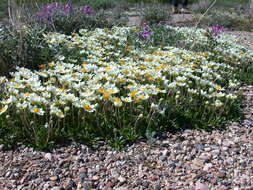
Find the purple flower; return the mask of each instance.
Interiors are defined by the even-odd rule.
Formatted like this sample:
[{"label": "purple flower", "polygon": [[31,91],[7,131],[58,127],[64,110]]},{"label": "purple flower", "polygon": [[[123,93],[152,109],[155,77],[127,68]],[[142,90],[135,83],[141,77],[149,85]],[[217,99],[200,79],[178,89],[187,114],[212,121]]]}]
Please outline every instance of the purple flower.
[{"label": "purple flower", "polygon": [[82,12],[88,15],[92,14],[93,13],[93,9],[91,7],[85,6],[81,6],[80,8]]},{"label": "purple flower", "polygon": [[147,23],[143,23],[142,27],[143,25],[143,31],[139,33],[139,37],[140,36],[143,38],[147,38],[153,34],[153,33],[150,28],[148,24]]},{"label": "purple flower", "polygon": [[61,7],[60,3],[54,2],[56,3],[50,3],[45,5],[42,10],[44,12],[48,12],[49,13],[50,12],[51,13],[57,9],[59,9]]},{"label": "purple flower", "polygon": [[73,5],[69,2],[67,3],[63,6],[63,11],[65,14],[69,14],[72,9],[73,9]]},{"label": "purple flower", "polygon": [[36,15],[36,16],[39,20],[44,21],[50,20],[50,19],[53,15],[55,11],[61,8],[61,4],[56,2],[57,3],[50,3],[45,5],[41,10],[42,11],[37,12]]},{"label": "purple flower", "polygon": [[224,28],[221,26],[217,24],[218,25],[214,25],[210,27],[209,28],[209,29],[212,33],[213,36],[216,37],[223,32],[224,32]]},{"label": "purple flower", "polygon": [[44,22],[50,21],[55,14],[57,13],[66,15],[70,14],[70,13],[73,9],[73,5],[69,2],[65,4],[60,3],[56,2],[54,3],[50,3],[45,5],[41,10],[42,11],[37,12],[36,15],[37,19]]},{"label": "purple flower", "polygon": [[149,36],[153,34],[153,32],[149,31],[142,31],[144,32],[140,32],[139,35],[144,38],[148,38]]}]

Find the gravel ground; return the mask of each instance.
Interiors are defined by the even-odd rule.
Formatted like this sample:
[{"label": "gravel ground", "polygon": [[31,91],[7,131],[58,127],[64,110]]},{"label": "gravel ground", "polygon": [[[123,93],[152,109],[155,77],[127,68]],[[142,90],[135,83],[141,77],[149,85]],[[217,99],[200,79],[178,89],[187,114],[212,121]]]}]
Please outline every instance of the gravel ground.
[{"label": "gravel ground", "polygon": [[199,130],[187,130],[174,134],[168,133],[152,142],[138,142],[130,146],[126,147],[124,151],[118,152],[100,142],[98,149],[91,149],[83,145],[70,145],[66,147],[59,147],[48,153],[36,151],[31,148],[21,146],[15,150],[4,151],[0,149],[0,190],[12,189],[19,190],[69,190],[73,189],[84,190],[94,189],[109,190],[113,189],[118,190],[141,190],[148,189],[157,190],[161,189],[170,190],[178,189],[199,190],[253,190],[253,121],[252,117],[253,111],[253,86],[244,86],[244,92],[247,96],[243,110],[245,114],[243,121],[230,123],[225,130],[214,130],[210,132]]}]

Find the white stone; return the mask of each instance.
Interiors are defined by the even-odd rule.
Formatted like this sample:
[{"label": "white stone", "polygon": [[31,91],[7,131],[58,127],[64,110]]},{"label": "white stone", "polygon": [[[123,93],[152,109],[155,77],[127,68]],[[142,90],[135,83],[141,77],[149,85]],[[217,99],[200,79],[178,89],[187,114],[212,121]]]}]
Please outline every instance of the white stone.
[{"label": "white stone", "polygon": [[46,153],[44,156],[44,158],[50,161],[52,160],[52,154],[50,153]]},{"label": "white stone", "polygon": [[208,186],[206,186],[206,185],[201,183],[197,183],[195,187],[195,190],[209,190]]},{"label": "white stone", "polygon": [[212,167],[213,165],[210,163],[208,163],[204,165],[203,170],[205,171],[209,171]]}]

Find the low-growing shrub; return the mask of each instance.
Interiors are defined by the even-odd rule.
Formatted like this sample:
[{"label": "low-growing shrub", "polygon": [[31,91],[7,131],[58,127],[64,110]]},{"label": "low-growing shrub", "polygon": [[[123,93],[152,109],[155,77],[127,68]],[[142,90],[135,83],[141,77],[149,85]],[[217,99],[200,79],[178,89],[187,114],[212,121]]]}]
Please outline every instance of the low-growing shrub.
[{"label": "low-growing shrub", "polygon": [[98,9],[100,10],[95,10],[91,7],[86,5],[77,6],[70,3],[63,4],[61,3],[51,3],[43,6],[43,7],[36,15],[35,23],[38,22],[42,27],[45,26],[47,31],[52,31],[59,32],[67,34],[71,34],[72,32],[76,32],[80,29],[83,28],[91,30],[97,28],[109,28],[113,26],[119,26],[127,24],[127,18],[123,15],[122,8],[118,7],[108,10]]},{"label": "low-growing shrub", "polygon": [[99,28],[110,27],[106,15],[103,11],[97,11],[95,12],[91,7],[85,6],[79,6],[77,7],[70,3],[63,4],[61,3],[51,3],[43,6],[43,7],[36,15],[36,22],[40,23],[42,26],[46,26],[47,31],[54,31],[61,32],[66,34],[70,34],[77,31],[82,28],[92,29],[97,28]]},{"label": "low-growing shrub", "polygon": [[50,60],[52,60],[53,56],[43,38],[44,33],[43,29],[39,27],[34,25],[33,27],[23,25],[23,28],[17,28],[10,25],[4,25],[0,33],[0,65],[1,63],[0,71],[0,75],[8,76],[11,71],[14,71],[17,66],[22,67],[26,67],[33,70],[38,69],[40,64],[46,63]]},{"label": "low-growing shrub", "polygon": [[252,22],[253,18],[249,16],[251,15],[246,14],[242,14],[239,12],[233,10],[235,9],[230,9],[232,10],[220,11],[218,10],[212,11],[202,20],[201,24],[205,26],[220,25],[226,28],[228,28],[234,30],[242,30],[251,31],[253,30],[253,26]]},{"label": "low-growing shrub", "polygon": [[164,6],[160,4],[153,4],[146,7],[142,8],[141,13],[144,22],[147,22],[151,24],[157,24],[161,22],[166,22],[170,21],[171,17],[171,13],[169,11],[168,7]]},{"label": "low-growing shrub", "polygon": [[[151,138],[157,130],[180,128],[186,126],[201,128],[208,128],[222,124],[226,121],[238,117],[238,98],[237,89],[240,83],[237,79],[236,73],[248,67],[252,62],[253,52],[237,45],[233,39],[222,34],[216,35],[212,29],[208,30],[192,28],[176,28],[160,25],[156,31],[152,26],[145,25],[144,28],[136,27],[114,27],[110,29],[96,29],[92,31],[84,29],[77,34],[68,35],[57,33],[50,33],[44,37],[55,57],[51,62],[43,65],[41,71],[33,71],[23,68],[18,68],[18,72],[12,73],[12,79],[1,78],[1,98],[0,115],[2,124],[0,132],[0,140],[9,136],[41,149],[46,149],[61,139],[92,143],[96,140],[106,140],[111,146],[118,147],[143,137]],[[179,33],[181,46],[165,37],[158,42],[148,42],[160,30]],[[14,134],[11,128],[18,125],[19,132]],[[193,43],[200,47],[195,49],[191,47]],[[147,43],[153,44],[147,47],[143,45]],[[133,42],[133,38],[138,41],[137,45]]]},{"label": "low-growing shrub", "polygon": [[7,6],[8,5],[7,0],[2,0],[0,3],[0,20],[4,18],[8,15]]}]

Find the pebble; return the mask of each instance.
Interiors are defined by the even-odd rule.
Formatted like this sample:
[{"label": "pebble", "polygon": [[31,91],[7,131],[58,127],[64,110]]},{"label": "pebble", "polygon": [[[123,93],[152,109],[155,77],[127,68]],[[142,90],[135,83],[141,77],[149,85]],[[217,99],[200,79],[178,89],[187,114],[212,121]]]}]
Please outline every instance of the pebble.
[{"label": "pebble", "polygon": [[122,183],[126,182],[126,178],[121,176],[117,179]]},{"label": "pebble", "polygon": [[9,172],[6,172],[5,177],[8,178],[11,176],[11,171],[7,171]]},{"label": "pebble", "polygon": [[83,189],[81,190],[91,190],[92,189],[91,186],[85,183],[83,186]]},{"label": "pebble", "polygon": [[83,179],[88,178],[88,176],[84,173],[80,173],[79,176],[81,180],[85,180]]},{"label": "pebble", "polygon": [[217,175],[219,178],[223,178],[226,177],[226,173],[223,171],[221,171],[217,173]]},{"label": "pebble", "polygon": [[161,190],[161,186],[160,183],[156,183],[154,187],[154,190]]},{"label": "pebble", "polygon": [[208,186],[204,184],[201,183],[197,183],[195,189],[196,190],[209,190]]},{"label": "pebble", "polygon": [[213,166],[213,164],[209,163],[208,163],[204,165],[203,170],[205,171],[209,171]]},{"label": "pebble", "polygon": [[115,188],[115,190],[130,190],[126,187],[117,187],[119,188]]},{"label": "pebble", "polygon": [[49,179],[52,181],[54,181],[58,180],[58,176],[51,176]]},{"label": "pebble", "polygon": [[100,179],[101,178],[97,175],[96,175],[92,177],[92,180],[96,181]]},{"label": "pebble", "polygon": [[45,159],[51,161],[52,161],[52,154],[50,153],[46,153],[44,156]]},{"label": "pebble", "polygon": [[51,190],[63,190],[63,188],[62,187],[54,186],[56,187],[52,187]]}]

